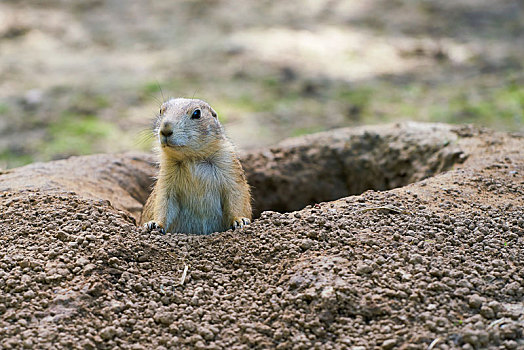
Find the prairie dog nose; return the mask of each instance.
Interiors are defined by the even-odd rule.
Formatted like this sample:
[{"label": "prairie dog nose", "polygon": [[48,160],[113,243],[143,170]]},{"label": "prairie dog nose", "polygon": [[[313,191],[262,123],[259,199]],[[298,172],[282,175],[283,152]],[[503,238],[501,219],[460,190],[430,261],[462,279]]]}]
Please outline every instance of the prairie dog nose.
[{"label": "prairie dog nose", "polygon": [[160,129],[160,134],[166,137],[168,137],[172,135],[173,133],[173,127],[172,123],[165,121],[163,122],[162,123]]}]

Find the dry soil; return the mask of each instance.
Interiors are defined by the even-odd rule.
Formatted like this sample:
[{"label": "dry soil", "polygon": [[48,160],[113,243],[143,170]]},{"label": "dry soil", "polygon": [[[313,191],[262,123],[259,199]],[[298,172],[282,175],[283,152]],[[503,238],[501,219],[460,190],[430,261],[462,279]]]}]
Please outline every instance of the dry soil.
[{"label": "dry soil", "polygon": [[[372,164],[410,163],[415,170],[405,170],[407,178],[418,172],[417,182],[390,190],[366,192],[328,202],[310,204],[301,210],[282,213],[267,211],[245,229],[203,236],[149,233],[135,226],[136,212],[125,209],[141,203],[151,181],[136,185],[147,175],[133,176],[129,168],[154,174],[154,165],[143,155],[99,156],[80,158],[10,170],[0,176],[0,344],[1,348],[160,349],[245,349],[250,348],[311,349],[524,349],[524,137],[465,127],[398,125],[399,133],[419,134],[424,129],[446,134],[450,138],[425,156],[402,158],[398,152],[373,156],[371,150],[356,151],[366,138],[379,140],[395,131],[363,130],[353,134],[343,131],[302,138],[244,156],[244,164],[250,175],[270,179],[290,171],[291,160],[322,153],[334,155],[352,150],[368,161],[359,171],[377,168]],[[256,195],[258,203],[274,203],[274,191],[301,178],[289,176]],[[54,168],[73,175],[62,184],[50,175]],[[410,149],[409,141],[399,135],[390,149]],[[106,187],[112,180],[120,201],[112,202]],[[324,170],[304,165],[296,173],[310,169],[310,177]],[[94,185],[84,192],[78,185],[91,181]],[[422,144],[430,138],[422,137],[411,145]],[[309,192],[308,185],[300,185],[297,191]],[[291,202],[301,193],[287,193]],[[96,192],[96,179],[100,179],[100,192]],[[77,172],[81,173],[75,186],[73,179]],[[325,145],[337,145],[338,152]]]}]

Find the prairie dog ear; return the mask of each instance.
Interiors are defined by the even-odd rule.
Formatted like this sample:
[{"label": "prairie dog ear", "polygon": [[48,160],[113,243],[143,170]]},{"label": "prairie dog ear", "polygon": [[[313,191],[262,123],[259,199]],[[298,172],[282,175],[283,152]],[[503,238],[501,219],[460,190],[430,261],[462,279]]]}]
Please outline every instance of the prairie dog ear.
[{"label": "prairie dog ear", "polygon": [[209,107],[211,114],[215,119],[218,119],[217,114],[215,110],[213,108]]}]

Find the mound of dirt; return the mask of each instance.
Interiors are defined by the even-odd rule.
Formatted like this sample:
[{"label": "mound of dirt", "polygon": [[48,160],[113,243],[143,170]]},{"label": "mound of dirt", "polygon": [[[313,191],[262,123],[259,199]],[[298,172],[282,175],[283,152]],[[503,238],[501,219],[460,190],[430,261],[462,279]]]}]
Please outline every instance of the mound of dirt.
[{"label": "mound of dirt", "polygon": [[[459,128],[444,124],[405,123],[370,127],[348,128],[287,140],[274,147],[242,155],[241,160],[253,192],[255,217],[265,210],[284,212],[302,209],[307,205],[340,198],[353,194],[359,194],[367,190],[384,190],[398,187],[412,183],[449,169],[452,165],[464,161],[467,157],[458,140]],[[109,200],[112,205],[127,212],[137,220],[152,187],[153,179],[157,171],[153,155],[139,153],[129,153],[121,155],[102,154],[90,156],[72,157],[67,160],[35,164],[5,171],[0,179],[0,191],[8,191],[28,189],[50,192],[74,192],[85,198]]]},{"label": "mound of dirt", "polygon": [[313,204],[294,212],[266,211],[247,228],[204,236],[148,233],[136,227],[134,218],[144,200],[154,171],[153,158],[143,155],[91,156],[15,169],[0,176],[0,342],[2,348],[165,349],[169,348],[222,349],[270,348],[285,349],[477,349],[524,348],[524,169],[524,137],[466,127],[408,124],[395,127],[339,131],[288,141],[272,149],[243,156],[244,166],[253,182],[258,208],[283,210],[368,188],[404,187],[342,198],[331,202]]},{"label": "mound of dirt", "polygon": [[0,172],[0,192],[25,190],[40,191],[47,193],[61,193],[78,194],[83,197],[98,200],[108,201],[118,208],[126,210],[133,217],[139,217],[143,205],[147,199],[156,170],[153,156],[139,153],[129,153],[124,155],[101,154],[81,157],[72,157],[68,159],[45,163],[35,163],[19,168]]}]

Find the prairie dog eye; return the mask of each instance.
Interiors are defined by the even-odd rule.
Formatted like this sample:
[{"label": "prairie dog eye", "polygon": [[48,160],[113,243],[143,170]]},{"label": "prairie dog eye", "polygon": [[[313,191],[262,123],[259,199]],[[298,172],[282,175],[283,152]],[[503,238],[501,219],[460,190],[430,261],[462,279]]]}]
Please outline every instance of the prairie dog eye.
[{"label": "prairie dog eye", "polygon": [[165,112],[167,108],[166,106],[161,106],[160,109],[159,113],[161,116],[164,112],[165,114]]},{"label": "prairie dog eye", "polygon": [[201,116],[201,110],[199,109],[195,109],[197,110],[194,110],[191,116],[191,119],[199,119]]}]

